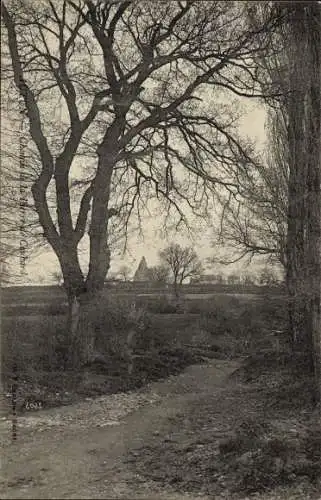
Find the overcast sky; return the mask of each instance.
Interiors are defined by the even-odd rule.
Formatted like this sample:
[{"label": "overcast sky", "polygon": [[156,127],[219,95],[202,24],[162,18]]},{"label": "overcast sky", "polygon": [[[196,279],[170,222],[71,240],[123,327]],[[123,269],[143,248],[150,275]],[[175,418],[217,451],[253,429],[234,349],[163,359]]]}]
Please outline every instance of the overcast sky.
[{"label": "overcast sky", "polygon": [[[145,256],[148,265],[155,265],[158,261],[158,252],[170,241],[177,241],[183,245],[192,244],[199,255],[204,261],[206,257],[212,257],[214,252],[211,246],[213,240],[212,231],[198,220],[197,225],[198,230],[195,235],[194,240],[191,240],[187,232],[171,233],[168,236],[168,240],[158,234],[162,224],[162,218],[153,217],[144,221],[144,238],[137,236],[129,238],[128,245],[128,252],[124,255],[112,255],[112,260],[110,272],[117,272],[120,266],[124,264],[128,265],[134,273],[142,256]],[[242,134],[249,136],[257,145],[258,149],[262,149],[266,138],[264,125],[266,117],[264,108],[258,106],[254,101],[248,104],[248,113],[243,117],[241,130]],[[52,251],[45,252],[30,261],[27,267],[27,271],[29,279],[36,282],[40,280],[50,281],[52,273],[59,268],[57,259]],[[236,270],[245,270],[244,266],[248,267],[248,265],[240,263],[219,270],[228,274]],[[212,271],[215,272],[214,266]]]},{"label": "overcast sky", "polygon": [[[119,252],[113,252],[110,272],[115,273],[124,264],[130,266],[133,275],[143,255],[145,257],[149,266],[156,265],[158,261],[158,252],[172,241],[178,242],[183,245],[192,245],[204,263],[207,257],[214,257],[214,250],[212,246],[216,236],[214,229],[206,226],[205,222],[198,219],[195,223],[188,218],[195,230],[192,240],[188,232],[183,230],[178,233],[170,232],[167,238],[160,232],[164,222],[161,216],[157,216],[157,206],[153,203],[155,214],[152,218],[143,217],[143,237],[137,235],[128,238],[127,252],[123,254]],[[256,145],[258,151],[263,150],[266,138],[265,129],[266,114],[264,108],[259,105],[256,99],[240,99],[228,92],[215,93],[207,88],[199,93],[203,100],[199,106],[210,107],[221,101],[231,107],[236,106],[232,111],[239,111],[238,103],[244,112],[240,127],[241,135],[249,137]],[[54,272],[59,270],[58,260],[53,251],[45,251],[30,259],[26,267],[28,278],[22,280],[37,282],[41,280],[49,282]],[[59,104],[51,107],[49,115],[47,107],[43,108],[46,112],[41,115],[44,129],[47,134],[51,133],[52,121],[58,120],[64,126],[69,122],[68,113],[65,105],[59,99]],[[81,243],[82,248],[86,248],[86,252],[81,253],[81,264],[85,273],[88,262],[88,254],[88,234]],[[228,274],[241,267],[243,263],[236,265],[231,265],[224,271]],[[217,216],[214,211],[212,224],[218,223]],[[223,270],[214,267],[207,272],[220,272]],[[72,167],[79,171],[76,159]],[[149,82],[145,81],[144,88],[148,88]],[[9,138],[9,148],[14,146]],[[47,40],[50,44],[54,40]],[[4,125],[2,122],[2,134]]]}]

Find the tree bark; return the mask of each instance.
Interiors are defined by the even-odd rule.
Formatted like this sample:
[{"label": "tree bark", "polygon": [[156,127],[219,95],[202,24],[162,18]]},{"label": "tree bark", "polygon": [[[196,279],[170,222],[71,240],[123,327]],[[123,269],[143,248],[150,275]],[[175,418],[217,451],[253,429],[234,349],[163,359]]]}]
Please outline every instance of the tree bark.
[{"label": "tree bark", "polygon": [[176,300],[178,300],[180,296],[179,289],[179,285],[176,280],[175,280],[173,284],[174,294]]},{"label": "tree bark", "polygon": [[68,299],[68,307],[67,330],[70,336],[69,341],[70,347],[68,357],[69,366],[76,368],[91,361],[95,350],[95,332],[90,329],[90,324],[86,320],[88,309],[97,299],[104,288],[105,279],[110,266],[110,251],[108,245],[108,226],[109,218],[108,207],[113,166],[104,159],[100,163],[101,170],[95,181],[97,188],[93,187],[93,202],[90,233],[90,258],[88,276],[84,279],[79,262],[77,250],[77,240],[76,235],[73,241],[64,241],[63,249],[59,255],[60,264],[63,272],[65,287]]},{"label": "tree bark", "polygon": [[320,152],[320,109],[321,105],[320,94],[320,11],[320,6],[315,2],[299,2],[291,7],[290,27],[293,39],[293,53],[290,80],[292,88],[289,104],[289,167],[290,171],[287,252],[287,280],[289,295],[289,309],[290,327],[294,347],[304,353],[309,372],[314,375],[316,400],[320,400],[320,288],[321,273],[320,264],[321,238],[320,239],[321,198],[320,183],[321,179]]},{"label": "tree bark", "polygon": [[316,384],[315,391],[317,400],[321,401],[321,359],[320,350],[321,328],[320,308],[321,296],[321,268],[320,264],[321,254],[321,137],[321,121],[320,117],[321,103],[321,56],[320,52],[321,44],[321,6],[314,2],[308,10],[307,29],[307,42],[309,53],[308,67],[310,78],[307,105],[308,138],[307,147],[308,168],[307,183],[307,194],[306,265],[307,281],[310,293],[307,308],[307,325],[312,345],[314,376]]},{"label": "tree bark", "polygon": [[84,324],[85,306],[94,299],[94,295],[87,290],[85,281],[80,266],[78,258],[76,245],[69,243],[64,246],[64,250],[59,255],[59,259],[64,279],[64,286],[68,301],[68,310],[66,324],[66,334],[68,338],[67,368],[76,368],[88,362],[92,355],[94,348],[94,332],[84,329]]},{"label": "tree bark", "polygon": [[304,276],[304,232],[305,210],[304,202],[305,194],[305,160],[304,156],[305,146],[302,130],[304,98],[303,92],[296,88],[296,82],[293,82],[293,86],[289,106],[289,125],[288,136],[290,154],[289,161],[288,220],[287,243],[287,274],[286,274],[289,299],[289,314],[290,328],[294,345],[300,344],[305,345],[305,328],[304,323],[305,319],[304,300],[305,281]]},{"label": "tree bark", "polygon": [[67,367],[72,369],[76,369],[89,363],[93,360],[95,351],[96,337],[95,331],[91,327],[88,315],[92,314],[94,308],[95,302],[99,296],[98,292],[95,296],[87,294],[79,296],[68,297],[67,333],[69,336],[68,342]]},{"label": "tree bark", "polygon": [[118,140],[125,128],[126,122],[124,116],[120,115],[115,118],[114,122],[107,131],[101,145],[97,151],[99,160],[98,161],[97,173],[93,187],[92,208],[91,223],[89,232],[90,242],[90,255],[89,270],[86,285],[88,291],[94,294],[102,289],[104,285],[104,281],[110,266],[110,251],[108,243],[109,203],[110,199],[113,170],[117,162],[118,148]]}]

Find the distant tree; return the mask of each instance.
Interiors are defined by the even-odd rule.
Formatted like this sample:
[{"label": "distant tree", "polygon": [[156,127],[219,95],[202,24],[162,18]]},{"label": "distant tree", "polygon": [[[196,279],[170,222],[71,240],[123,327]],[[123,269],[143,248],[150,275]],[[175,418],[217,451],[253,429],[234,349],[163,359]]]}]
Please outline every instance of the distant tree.
[{"label": "distant tree", "polygon": [[255,284],[255,276],[251,274],[247,273],[245,273],[242,278],[242,281],[244,285],[251,285]]},{"label": "distant tree", "polygon": [[240,282],[240,276],[239,276],[235,274],[232,274],[228,276],[227,280],[228,284],[232,285],[239,284]]},{"label": "distant tree", "polygon": [[158,283],[166,284],[168,282],[170,273],[170,269],[168,265],[158,265],[151,268],[150,269],[153,280],[154,281]]},{"label": "distant tree", "polygon": [[122,265],[119,270],[118,274],[121,278],[125,282],[129,280],[131,272],[130,267],[126,265]]},{"label": "distant tree", "polygon": [[2,286],[8,284],[10,281],[10,270],[8,264],[8,263],[3,260],[0,260],[0,286]]},{"label": "distant tree", "polygon": [[224,280],[224,278],[222,274],[218,274],[214,277],[216,278],[216,282],[219,284],[223,284]]},{"label": "distant tree", "polygon": [[261,285],[272,286],[278,284],[279,281],[277,276],[273,269],[266,267],[261,271],[261,272],[259,276],[259,282]]},{"label": "distant tree", "polygon": [[64,282],[63,276],[61,271],[59,270],[60,271],[55,271],[52,273],[52,277],[54,281],[58,286],[62,286]]},{"label": "distant tree", "polygon": [[162,263],[170,269],[170,277],[173,284],[175,296],[179,296],[180,287],[187,278],[195,277],[200,275],[202,271],[202,265],[197,254],[192,247],[182,247],[178,244],[172,243],[158,254]]}]

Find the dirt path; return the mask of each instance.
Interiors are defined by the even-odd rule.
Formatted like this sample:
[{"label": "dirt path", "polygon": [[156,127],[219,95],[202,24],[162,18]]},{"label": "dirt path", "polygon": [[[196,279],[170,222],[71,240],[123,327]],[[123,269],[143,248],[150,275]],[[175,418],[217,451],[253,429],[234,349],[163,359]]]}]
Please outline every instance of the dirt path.
[{"label": "dirt path", "polygon": [[[171,418],[188,413],[191,404],[200,403],[210,394],[217,393],[218,399],[220,391],[224,390],[226,378],[239,366],[236,362],[213,360],[208,365],[192,365],[183,373],[163,381],[152,383],[143,391],[122,396],[118,395],[107,396],[68,407],[44,411],[34,416],[25,417],[20,423],[20,434],[18,442],[14,445],[5,444],[2,454],[2,474],[0,498],[35,498],[40,499],[59,498],[72,499],[81,498],[142,499],[146,498],[176,500],[187,500],[195,497],[184,493],[178,494],[173,491],[161,489],[156,483],[148,482],[132,472],[126,464],[126,457],[144,444],[151,446],[159,440],[159,436],[170,432]],[[116,400],[118,407],[117,413],[112,414],[112,407]],[[8,432],[9,423],[0,430]],[[121,407],[129,404],[129,409]],[[208,497],[197,497],[204,500]]]}]

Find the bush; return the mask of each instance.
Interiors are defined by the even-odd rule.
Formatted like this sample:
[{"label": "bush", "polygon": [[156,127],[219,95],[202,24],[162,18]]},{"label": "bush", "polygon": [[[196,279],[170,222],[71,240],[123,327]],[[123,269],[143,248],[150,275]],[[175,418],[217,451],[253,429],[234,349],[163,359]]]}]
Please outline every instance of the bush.
[{"label": "bush", "polygon": [[177,304],[172,301],[165,295],[161,295],[156,297],[136,297],[136,306],[145,309],[149,312],[155,314],[174,314],[180,312]]},{"label": "bush", "polygon": [[304,446],[307,458],[315,462],[318,462],[321,469],[321,428],[318,426],[313,426],[307,430],[307,434],[304,440]]},{"label": "bush", "polygon": [[[139,339],[147,339],[146,331],[150,328],[150,319],[148,314],[145,309],[136,307],[134,303],[127,300],[114,298],[104,299],[91,302],[85,309],[83,317],[83,327],[94,333],[95,339],[95,346],[98,351],[108,356],[115,356],[120,359],[124,357],[129,348],[131,349]],[[148,347],[146,340],[144,347]]]},{"label": "bush", "polygon": [[240,301],[237,297],[225,295],[217,295],[210,298],[196,298],[186,300],[186,308],[187,312],[191,313],[200,314],[210,314],[216,311],[223,311],[227,314],[234,316],[240,307]]},{"label": "bush", "polygon": [[61,371],[64,367],[64,345],[65,339],[61,336],[65,329],[65,318],[49,318],[42,316],[31,316],[26,319],[22,318],[7,318],[2,321],[2,330],[1,347],[2,353],[1,368],[4,391],[10,391],[14,373],[13,372],[14,366],[16,366],[18,379],[18,408],[23,406],[23,401],[28,395],[34,398],[39,396],[39,389],[42,384],[41,381],[45,372],[52,372],[59,371],[61,376]]},{"label": "bush", "polygon": [[288,434],[276,430],[272,424],[263,419],[251,417],[241,422],[231,435],[220,442],[219,446],[223,467],[236,484],[234,490],[236,492],[243,492],[250,494],[266,489],[298,483],[304,478],[316,486],[320,477],[321,463],[320,451],[321,447],[321,432],[319,426],[309,427],[294,436],[292,433]]},{"label": "bush", "polygon": [[[246,355],[273,349],[275,350],[276,341],[274,336],[269,334],[273,329],[277,330],[281,330],[285,329],[286,317],[286,313],[284,305],[284,301],[275,298],[242,303],[237,298],[235,304],[230,297],[222,297],[217,302],[215,296],[215,303],[212,302],[212,310],[206,311],[205,306],[200,322],[201,328],[216,337],[223,336],[227,348],[229,348],[231,356]],[[287,350],[286,337],[278,341],[282,352]]]},{"label": "bush", "polygon": [[269,429],[268,424],[263,420],[250,417],[240,422],[232,435],[220,442],[219,447],[220,453],[224,455],[228,454],[241,455],[246,452],[253,450],[257,446],[258,446],[262,437]]},{"label": "bush", "polygon": [[63,324],[58,319],[54,321],[50,318],[42,316],[31,316],[26,319],[17,317],[15,318],[6,318],[2,324],[2,336],[1,340],[2,346],[2,371],[10,370],[14,362],[21,372],[27,370],[31,367],[37,367],[42,366],[42,357],[50,355],[50,346],[54,339],[63,329]]},{"label": "bush", "polygon": [[236,459],[239,482],[235,489],[237,491],[243,491],[249,494],[270,488],[274,488],[279,485],[288,485],[301,482],[303,477],[313,484],[317,486],[320,475],[320,461],[311,460],[305,454],[299,443],[294,443],[282,437],[282,439],[275,437],[271,439],[261,440],[252,446],[252,450],[244,453]]},{"label": "bush", "polygon": [[265,296],[263,300],[252,306],[252,317],[254,313],[260,320],[261,318],[261,322],[269,325],[270,329],[278,329],[280,330],[286,328],[288,319],[287,302],[284,297],[278,298],[269,296]]},{"label": "bush", "polygon": [[221,307],[215,306],[214,309],[212,305],[212,310],[207,312],[201,316],[200,323],[200,327],[211,334],[217,336],[235,333],[237,326],[234,318],[227,314],[227,311]]}]

